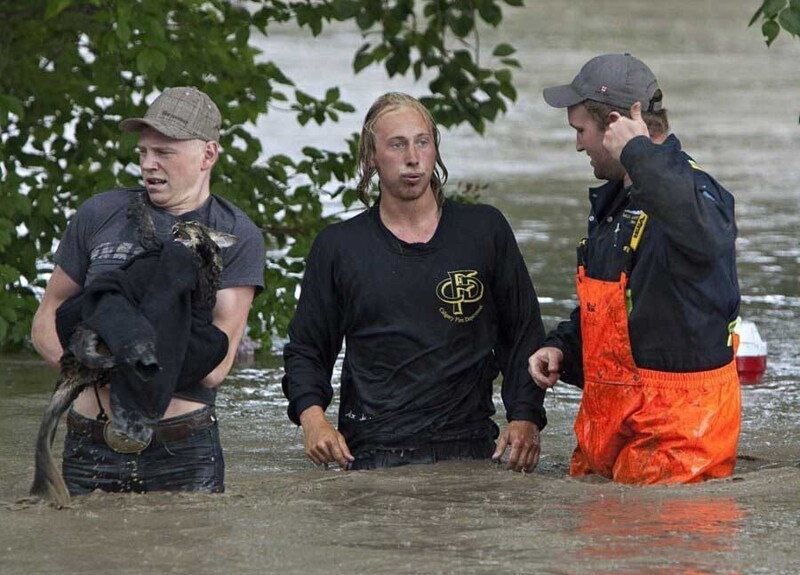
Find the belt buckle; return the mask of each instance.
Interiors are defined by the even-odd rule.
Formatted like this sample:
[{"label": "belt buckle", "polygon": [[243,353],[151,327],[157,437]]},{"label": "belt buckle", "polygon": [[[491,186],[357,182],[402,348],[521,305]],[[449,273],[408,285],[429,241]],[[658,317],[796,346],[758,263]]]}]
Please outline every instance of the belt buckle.
[{"label": "belt buckle", "polygon": [[136,454],[141,452],[147,448],[150,444],[152,439],[152,435],[146,442],[133,439],[112,427],[112,423],[110,420],[105,423],[103,430],[103,435],[105,443],[113,450],[118,453],[125,454]]}]

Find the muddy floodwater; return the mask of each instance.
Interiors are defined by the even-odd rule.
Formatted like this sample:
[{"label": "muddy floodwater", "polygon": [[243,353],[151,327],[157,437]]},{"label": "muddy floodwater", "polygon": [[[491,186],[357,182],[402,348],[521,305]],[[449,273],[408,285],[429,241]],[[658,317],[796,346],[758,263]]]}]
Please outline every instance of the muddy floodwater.
[{"label": "muddy floodwater", "polygon": [[[0,574],[309,573],[787,574],[800,573],[800,280],[800,234],[797,229],[800,194],[800,41],[782,37],[767,50],[757,29],[745,26],[760,0],[733,0],[729,2],[544,0],[507,13],[502,38],[515,45],[524,68],[514,73],[519,102],[481,138],[465,130],[443,133],[442,152],[452,180],[488,184],[481,199],[502,209],[513,226],[536,286],[547,328],[566,316],[574,305],[574,246],[585,231],[586,187],[593,184],[587,156],[575,153],[574,136],[562,112],[548,108],[540,98],[543,86],[569,81],[583,62],[597,53],[629,50],[646,61],[658,75],[673,129],[689,152],[736,196],[739,231],[738,252],[743,318],[755,322],[768,345],[768,370],[759,384],[743,386],[743,423],[734,477],[692,486],[634,487],[568,478],[566,469],[574,443],[571,427],[581,398],[577,390],[561,385],[546,396],[549,423],[542,435],[542,460],[534,474],[515,474],[489,462],[454,462],[366,472],[349,472],[314,467],[303,455],[301,435],[285,416],[286,403],[280,391],[281,365],[274,353],[263,350],[253,365],[238,365],[220,390],[218,408],[227,469],[225,494],[94,494],[76,499],[64,510],[22,502],[32,479],[35,433],[56,375],[34,356],[0,357]],[[337,82],[358,111],[330,129],[301,128],[275,112],[259,126],[270,153],[296,150],[307,143],[336,148],[337,140],[357,130],[368,105],[383,91],[396,88],[422,95],[425,86],[387,79],[376,69],[353,81],[348,68],[361,39],[349,30],[334,31],[313,42],[290,28],[265,40],[263,49],[312,93]],[[504,420],[497,386],[498,423]],[[486,31],[486,46],[500,33]],[[60,451],[63,423],[55,446]]]},{"label": "muddy floodwater", "polygon": [[545,431],[542,462],[535,474],[514,474],[488,462],[457,462],[366,472],[348,472],[314,467],[304,459],[296,429],[284,419],[284,402],[278,389],[279,370],[265,368],[238,370],[221,395],[220,408],[227,466],[227,493],[220,495],[182,494],[95,494],[75,499],[68,510],[16,502],[26,493],[31,478],[33,440],[47,389],[39,382],[50,375],[38,362],[17,358],[3,361],[3,401],[0,410],[0,461],[3,471],[0,487],[0,572],[5,573],[103,573],[521,573],[608,574],[659,573],[797,573],[800,530],[800,478],[796,395],[775,380],[745,390],[745,420],[736,473],[731,479],[690,486],[644,488],[574,480],[565,476],[572,444],[570,425],[578,407],[579,395],[563,390],[548,398],[550,424]]}]

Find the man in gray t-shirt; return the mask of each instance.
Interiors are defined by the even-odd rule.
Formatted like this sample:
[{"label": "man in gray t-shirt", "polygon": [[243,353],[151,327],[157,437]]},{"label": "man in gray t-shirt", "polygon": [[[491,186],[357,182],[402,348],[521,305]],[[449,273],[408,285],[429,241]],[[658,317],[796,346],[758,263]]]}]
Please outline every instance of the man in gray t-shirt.
[{"label": "man in gray t-shirt", "polygon": [[[147,207],[158,236],[165,239],[176,220],[198,220],[219,231],[237,236],[236,245],[222,249],[224,269],[211,320],[228,338],[228,350],[221,362],[199,381],[181,382],[156,428],[150,445],[137,453],[120,453],[106,443],[103,428],[111,411],[108,387],[88,388],[76,399],[68,415],[64,455],[64,477],[72,495],[99,489],[110,491],[194,490],[224,491],[224,467],[214,409],[215,391],[230,370],[246,326],[253,298],[263,287],[265,248],[259,229],[238,207],[210,193],[210,173],[218,159],[221,116],[216,106],[206,94],[190,86],[166,89],[150,106],[143,118],[129,118],[119,124],[123,130],[139,133],[138,148]],[[116,189],[93,196],[82,205],[71,220],[54,258],[56,265],[33,321],[32,336],[34,347],[51,366],[58,367],[63,350],[56,331],[56,311],[62,303],[95,280],[104,271],[115,269],[145,249],[138,241],[136,224],[129,219],[127,210],[130,198],[143,190]]]}]

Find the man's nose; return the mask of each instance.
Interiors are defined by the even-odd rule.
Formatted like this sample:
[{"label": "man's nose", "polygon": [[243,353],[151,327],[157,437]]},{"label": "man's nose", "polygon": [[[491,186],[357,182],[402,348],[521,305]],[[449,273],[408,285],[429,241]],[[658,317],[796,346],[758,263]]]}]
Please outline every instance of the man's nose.
[{"label": "man's nose", "polygon": [[139,153],[140,155],[139,161],[141,169],[146,170],[150,170],[155,169],[156,165],[155,159],[153,154],[143,151]]}]

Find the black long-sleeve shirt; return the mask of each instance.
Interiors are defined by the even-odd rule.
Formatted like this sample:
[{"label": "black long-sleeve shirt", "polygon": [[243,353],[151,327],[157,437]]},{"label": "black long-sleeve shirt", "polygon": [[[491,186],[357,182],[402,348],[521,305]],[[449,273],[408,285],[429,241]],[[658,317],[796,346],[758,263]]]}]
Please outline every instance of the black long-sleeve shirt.
[{"label": "black long-sleeve shirt", "polygon": [[[585,256],[586,276],[607,281],[617,281],[628,260],[622,249],[629,244],[637,217],[643,210],[649,218],[634,257],[629,283],[633,305],[628,320],[633,356],[638,367],[669,372],[695,372],[721,367],[731,361],[733,352],[729,342],[729,324],[737,318],[740,300],[735,258],[736,226],[734,216],[734,199],[725,189],[683,152],[677,138],[671,135],[661,145],[641,136],[630,141],[623,150],[621,160],[633,183],[629,189],[623,189],[622,182],[611,182],[590,190],[591,207]],[[579,307],[572,312],[569,321],[560,323],[547,337],[546,345],[558,347],[566,354],[561,379],[581,387],[583,382]]]},{"label": "black long-sleeve shirt", "polygon": [[396,238],[380,221],[378,205],[347,221],[329,226],[316,240],[309,255],[300,298],[284,351],[285,371],[283,390],[289,401],[289,418],[298,424],[300,413],[314,404],[326,408],[334,395],[330,378],[344,339],[346,347],[342,369],[339,427],[353,453],[378,447],[413,447],[432,442],[497,437],[491,386],[500,371],[503,375],[502,396],[508,420],[533,420],[541,429],[546,423],[542,392],[527,374],[527,358],[543,343],[544,331],[534,287],[509,225],[499,211],[486,205],[470,206],[446,201],[435,236],[426,244],[408,244]]}]

